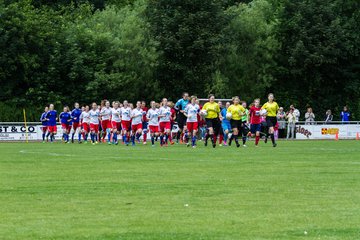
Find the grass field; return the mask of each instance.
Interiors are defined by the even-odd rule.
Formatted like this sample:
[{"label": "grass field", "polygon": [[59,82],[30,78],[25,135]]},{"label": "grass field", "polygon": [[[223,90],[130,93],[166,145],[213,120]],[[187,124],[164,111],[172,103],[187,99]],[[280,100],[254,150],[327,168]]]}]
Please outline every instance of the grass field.
[{"label": "grass field", "polygon": [[206,148],[201,146],[196,149],[187,148],[183,145],[177,145],[166,148],[143,146],[132,147],[100,145],[21,143],[0,143],[0,239],[276,239],[360,239],[360,141],[306,141],[290,142],[282,141],[276,149],[263,143],[256,149],[251,141],[248,148]]}]

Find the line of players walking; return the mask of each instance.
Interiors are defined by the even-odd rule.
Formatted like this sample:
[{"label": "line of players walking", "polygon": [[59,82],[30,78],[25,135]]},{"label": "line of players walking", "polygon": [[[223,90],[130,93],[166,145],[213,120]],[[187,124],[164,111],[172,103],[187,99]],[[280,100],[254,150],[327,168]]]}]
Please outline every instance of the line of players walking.
[{"label": "line of players walking", "polygon": [[[167,146],[174,143],[173,138],[177,143],[184,142],[188,146],[196,147],[198,139],[204,140],[204,145],[208,146],[209,139],[214,149],[218,139],[220,145],[229,146],[234,142],[236,146],[240,148],[239,138],[243,139],[241,144],[245,147],[248,136],[255,137],[255,146],[257,146],[261,137],[265,136],[265,143],[269,136],[275,148],[274,128],[277,120],[276,116],[279,106],[274,100],[274,95],[270,92],[267,102],[261,106],[260,99],[255,99],[248,110],[245,102],[241,102],[238,96],[232,98],[233,103],[227,102],[224,108],[215,101],[215,96],[210,94],[208,102],[201,106],[196,96],[189,97],[189,93],[185,93],[175,104],[164,98],[159,104],[152,100],[148,109],[145,102],[137,101],[135,107],[126,100],[122,103],[113,100],[112,104],[107,100],[103,100],[99,106],[95,103],[81,107],[76,102],[72,111],[66,105],[58,116],[53,104],[47,106],[41,116],[43,135],[43,142],[54,142],[57,131],[58,120],[62,127],[62,140],[66,143],[73,143],[76,135],[79,143],[88,143],[89,137],[92,144],[97,144],[101,142],[118,145],[120,136],[122,144],[135,146],[143,135],[143,144],[147,144],[147,137],[148,131],[151,139],[151,145],[155,147],[155,142],[159,140],[160,146]],[[177,123],[178,129],[177,133],[172,132],[173,126]]]}]

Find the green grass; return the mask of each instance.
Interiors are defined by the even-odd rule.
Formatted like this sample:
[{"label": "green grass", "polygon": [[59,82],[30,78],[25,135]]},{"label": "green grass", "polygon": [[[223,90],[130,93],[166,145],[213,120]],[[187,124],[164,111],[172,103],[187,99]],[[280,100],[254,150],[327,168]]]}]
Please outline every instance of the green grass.
[{"label": "green grass", "polygon": [[127,147],[123,146],[63,144],[19,143],[0,143],[0,239],[197,239],[360,239],[360,141],[306,141],[290,142],[282,141],[276,149],[262,143],[257,149],[251,141],[249,148],[204,148],[191,149],[181,145],[164,148],[145,146]]}]

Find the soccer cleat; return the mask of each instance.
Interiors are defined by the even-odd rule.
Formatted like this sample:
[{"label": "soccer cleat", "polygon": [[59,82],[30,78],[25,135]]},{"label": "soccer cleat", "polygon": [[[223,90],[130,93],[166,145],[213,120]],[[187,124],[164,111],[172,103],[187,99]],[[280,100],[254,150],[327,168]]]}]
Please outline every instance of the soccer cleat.
[{"label": "soccer cleat", "polygon": [[78,144],[81,144],[82,142],[83,141],[78,141]]},{"label": "soccer cleat", "polygon": [[196,148],[196,146],[192,146],[192,148]]},{"label": "soccer cleat", "polygon": [[95,145],[94,141],[92,144],[93,145]]},{"label": "soccer cleat", "polygon": [[220,147],[224,146],[222,145],[224,144],[219,144]]},{"label": "soccer cleat", "polygon": [[100,142],[96,141],[95,140],[95,144],[98,144]]},{"label": "soccer cleat", "polygon": [[212,145],[214,149],[216,147],[216,143],[214,143]]},{"label": "soccer cleat", "polygon": [[265,143],[267,143],[268,140],[266,136],[264,142]]},{"label": "soccer cleat", "polygon": [[275,143],[274,142],[273,147],[276,147],[278,145]]},{"label": "soccer cleat", "polygon": [[188,146],[186,147],[190,147],[190,143],[185,144]]},{"label": "soccer cleat", "polygon": [[69,144],[72,142],[68,141],[65,143]]},{"label": "soccer cleat", "polygon": [[169,143],[172,145],[176,144],[172,141]]},{"label": "soccer cleat", "polygon": [[74,143],[74,140],[72,138],[71,143]]},{"label": "soccer cleat", "polygon": [[208,144],[209,143],[205,140],[204,144],[205,146],[205,148]]},{"label": "soccer cleat", "polygon": [[111,145],[111,142],[109,140],[108,145]]},{"label": "soccer cleat", "polygon": [[243,147],[247,147],[248,146],[244,144]]},{"label": "soccer cleat", "polygon": [[144,143],[143,141],[143,145],[146,145],[147,144],[146,140]]},{"label": "soccer cleat", "polygon": [[118,145],[118,141],[117,141],[113,144]]},{"label": "soccer cleat", "polygon": [[152,147],[155,147],[154,143],[153,145],[152,143]]},{"label": "soccer cleat", "polygon": [[240,146],[240,144],[238,143],[236,143],[236,147],[239,148]]}]

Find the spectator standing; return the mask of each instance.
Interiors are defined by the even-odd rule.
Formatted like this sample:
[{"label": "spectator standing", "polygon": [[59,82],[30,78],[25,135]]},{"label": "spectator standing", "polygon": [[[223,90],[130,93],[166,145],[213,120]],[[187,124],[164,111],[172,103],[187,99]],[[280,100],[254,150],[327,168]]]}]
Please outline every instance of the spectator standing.
[{"label": "spectator standing", "polygon": [[292,105],[291,104],[290,109],[293,109],[293,113],[295,117],[296,121],[297,124],[299,121],[300,116],[300,112],[297,108],[296,109],[294,105]]},{"label": "spectator standing", "polygon": [[289,139],[291,133],[291,139],[294,139],[295,131],[296,117],[294,111],[294,110],[292,107],[289,112],[288,112],[286,117],[288,122],[287,131],[287,139]]},{"label": "spectator standing", "polygon": [[315,116],[311,107],[309,107],[308,109],[307,107],[307,112],[305,114],[305,124],[309,125],[313,125],[315,122]]},{"label": "spectator standing", "polygon": [[286,113],[284,111],[283,107],[280,107],[277,114],[277,118],[279,126],[278,127],[278,137],[281,138],[285,138],[286,121]]},{"label": "spectator standing", "polygon": [[326,111],[325,120],[324,119],[325,123],[326,124],[332,122],[333,118],[333,116],[331,110],[330,109]]},{"label": "spectator standing", "polygon": [[340,115],[341,119],[342,122],[344,123],[348,123],[350,120],[350,113],[347,106],[344,106],[343,110]]}]

